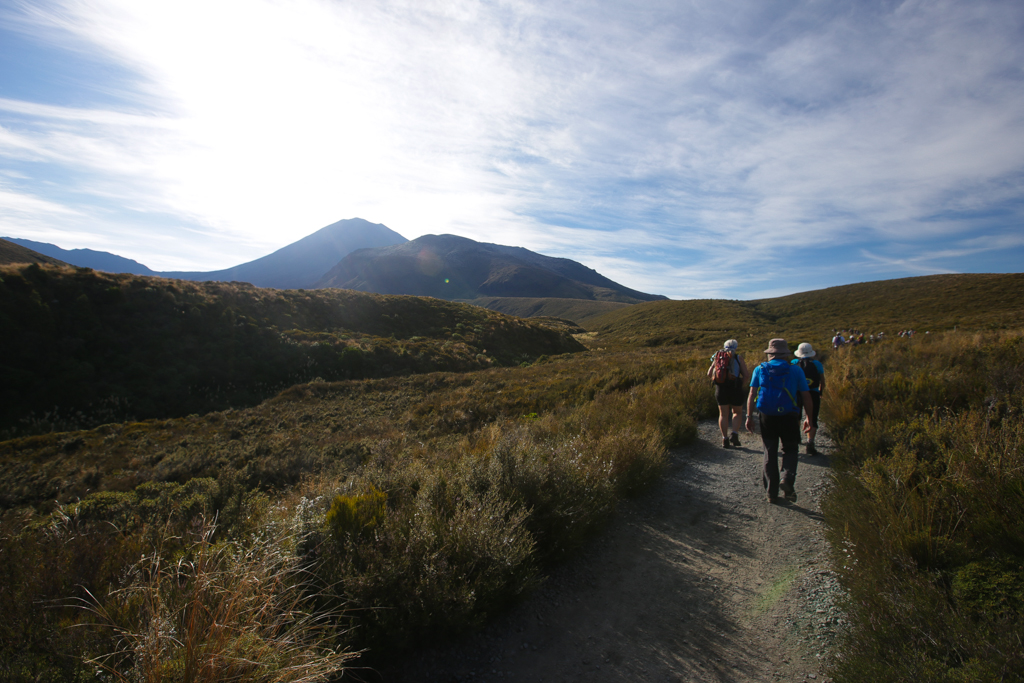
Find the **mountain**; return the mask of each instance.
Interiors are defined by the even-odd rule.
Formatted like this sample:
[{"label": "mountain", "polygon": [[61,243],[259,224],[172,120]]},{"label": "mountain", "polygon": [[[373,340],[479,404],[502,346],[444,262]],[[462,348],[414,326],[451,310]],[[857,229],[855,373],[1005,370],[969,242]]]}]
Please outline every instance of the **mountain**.
[{"label": "mountain", "polygon": [[717,347],[730,338],[739,339],[741,351],[760,353],[772,336],[788,337],[792,348],[798,340],[828,347],[834,329],[858,329],[867,334],[882,332],[893,338],[902,328],[920,331],[1008,329],[1024,327],[1024,274],[1012,274],[946,274],[861,283],[753,301],[714,300],[661,301],[629,307],[587,319],[581,324],[595,336],[592,344],[607,348],[638,346],[690,345]]},{"label": "mountain", "polygon": [[195,281],[232,281],[247,282],[256,286],[283,289],[311,288],[317,280],[345,256],[354,250],[406,243],[405,238],[381,224],[375,224],[359,218],[339,221],[259,259],[223,270],[205,272],[189,271],[157,272],[138,262],[107,252],[88,249],[63,249],[55,245],[17,238],[2,238],[22,247],[75,266],[86,267],[105,272],[155,276]]},{"label": "mountain", "polygon": [[[49,258],[40,263],[60,263],[83,267],[87,267],[106,272],[128,273],[143,275],[154,275],[153,271],[138,262],[107,252],[84,249],[78,249],[66,250],[52,244],[17,238],[5,237],[2,239],[31,251]],[[5,263],[12,263],[17,261],[4,260]]]},{"label": "mountain", "polygon": [[479,242],[453,235],[427,235],[399,245],[355,251],[345,257],[316,283],[315,288],[339,288],[382,293],[427,296],[450,300],[472,300],[481,297],[547,297],[606,301],[630,304],[667,298],[629,289],[572,260],[545,256],[526,249]]},{"label": "mountain", "polygon": [[224,270],[205,272],[162,272],[154,274],[164,277],[196,281],[234,281],[247,282],[256,286],[283,289],[311,288],[333,266],[352,251],[369,248],[400,244],[406,242],[405,238],[381,224],[375,224],[359,218],[352,218],[339,221],[259,259]]}]

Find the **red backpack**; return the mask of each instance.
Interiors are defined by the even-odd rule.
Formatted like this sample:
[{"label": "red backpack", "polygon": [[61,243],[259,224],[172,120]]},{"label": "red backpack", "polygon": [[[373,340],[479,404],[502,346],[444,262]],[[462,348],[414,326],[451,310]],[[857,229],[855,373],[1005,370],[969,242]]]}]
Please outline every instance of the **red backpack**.
[{"label": "red backpack", "polygon": [[714,370],[712,374],[713,380],[715,384],[725,384],[729,381],[737,379],[737,375],[732,371],[734,355],[732,352],[724,350],[717,351],[714,360]]}]

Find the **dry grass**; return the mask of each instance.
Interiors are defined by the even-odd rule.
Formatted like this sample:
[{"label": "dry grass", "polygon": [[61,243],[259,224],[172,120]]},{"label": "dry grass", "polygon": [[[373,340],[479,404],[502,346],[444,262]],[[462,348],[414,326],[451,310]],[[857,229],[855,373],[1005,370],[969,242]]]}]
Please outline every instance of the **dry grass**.
[{"label": "dry grass", "polygon": [[834,355],[828,368],[829,386],[822,410],[841,447],[834,460],[836,485],[824,504],[840,575],[851,596],[849,608],[854,624],[835,672],[836,681],[918,680],[939,681],[1024,681],[1024,528],[1021,515],[1024,504],[1024,336],[1019,332],[1002,333],[930,335]]},{"label": "dry grass", "polygon": [[1024,325],[1024,274],[962,274],[929,276],[855,284],[761,300],[745,301],[715,300],[669,301],[643,303],[588,319],[584,326],[598,335],[585,343],[591,347],[613,348],[672,345],[717,348],[726,338],[738,338],[742,350],[750,340],[759,350],[770,337],[785,337],[792,342],[809,341],[817,348],[828,348],[833,329],[860,329],[867,334],[883,331],[891,337],[903,329],[915,329],[919,331],[1017,329]]},{"label": "dry grass", "polygon": [[293,551],[294,541],[280,526],[244,540],[214,543],[214,525],[200,523],[192,539],[171,559],[158,547],[127,569],[128,585],[92,602],[90,611],[115,633],[116,650],[89,660],[118,681],[128,683],[178,681],[221,683],[230,681],[278,683],[334,680],[358,654],[330,644],[339,642],[330,615],[311,611],[315,601],[302,590],[309,581]]},{"label": "dry grass", "polygon": [[[220,522],[209,552],[224,544],[242,548],[278,507],[294,519],[303,540],[295,552],[315,579],[317,613],[346,614],[333,620],[350,650],[371,649],[359,662],[395,655],[427,633],[438,639],[473,628],[531,589],[548,566],[574,551],[605,522],[622,496],[633,495],[659,476],[668,448],[694,438],[696,418],[714,413],[713,394],[704,376],[705,359],[673,350],[652,350],[615,354],[582,354],[543,359],[529,366],[462,374],[439,373],[400,378],[300,385],[257,407],[178,419],[109,425],[91,431],[30,437],[0,443],[6,500],[18,503],[5,514],[12,533],[0,541],[0,553],[16,552],[15,570],[0,593],[12,632],[39,621],[39,603],[67,598],[82,584],[114,618],[146,592],[152,597],[150,612],[182,610],[178,595],[161,596],[165,586],[194,580],[181,573],[164,584],[154,578],[197,550],[172,539],[187,536],[193,518],[217,515]],[[53,671],[46,654],[63,627],[52,622],[21,641],[20,653],[0,651],[25,672]],[[68,503],[76,532],[56,547],[43,541],[54,494]],[[90,635],[66,648],[53,644],[63,661],[95,657],[113,650],[94,629],[76,629]],[[121,655],[152,634],[136,622],[120,621]],[[33,582],[28,568],[43,561],[74,581]],[[226,634],[197,635],[215,650],[235,651]],[[217,593],[193,593],[211,614],[218,612]],[[151,668],[185,666],[155,661]],[[127,587],[121,584],[125,575],[139,578]],[[64,625],[82,620],[65,614]],[[71,665],[72,675],[87,675]]]}]

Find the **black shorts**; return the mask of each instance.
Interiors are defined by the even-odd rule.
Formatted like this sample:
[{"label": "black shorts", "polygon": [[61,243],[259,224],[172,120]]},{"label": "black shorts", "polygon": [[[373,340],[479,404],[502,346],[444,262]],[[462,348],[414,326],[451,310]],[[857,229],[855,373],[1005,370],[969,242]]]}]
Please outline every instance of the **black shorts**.
[{"label": "black shorts", "polygon": [[742,380],[727,381],[725,384],[715,384],[716,401],[718,405],[737,406],[743,406],[746,402],[746,397]]},{"label": "black shorts", "polygon": [[[812,413],[810,422],[814,429],[818,429],[818,423],[821,401],[821,396],[820,392],[814,391],[809,391],[812,402],[813,413]],[[802,403],[801,405],[801,414],[804,413]]]}]

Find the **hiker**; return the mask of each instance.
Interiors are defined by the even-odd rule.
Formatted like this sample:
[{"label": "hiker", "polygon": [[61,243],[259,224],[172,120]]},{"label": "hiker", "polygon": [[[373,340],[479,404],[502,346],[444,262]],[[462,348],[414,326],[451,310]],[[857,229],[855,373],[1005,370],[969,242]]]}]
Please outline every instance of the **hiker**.
[{"label": "hiker", "polygon": [[[764,454],[762,478],[769,502],[776,504],[780,488],[787,500],[794,501],[798,498],[794,487],[797,468],[800,437],[800,411],[798,406],[802,404],[807,415],[804,426],[808,432],[813,408],[806,378],[801,368],[788,362],[790,354],[786,339],[771,339],[765,353],[770,359],[757,366],[752,373],[747,403],[746,430],[754,432],[753,411],[757,407]],[[778,460],[780,439],[783,445],[781,480]]]},{"label": "hiker", "polygon": [[741,425],[744,400],[743,381],[748,375],[747,367],[742,357],[737,353],[738,343],[736,339],[730,339],[725,342],[722,349],[713,354],[707,376],[713,380],[720,414],[719,424],[723,439],[722,448],[730,448],[730,426],[731,428],[731,445],[740,447],[739,430]]},{"label": "hiker", "polygon": [[807,456],[815,456],[819,454],[815,448],[815,436],[818,426],[818,420],[821,402],[821,398],[825,385],[824,368],[821,362],[815,359],[816,352],[810,343],[805,342],[800,344],[794,354],[796,357],[790,362],[794,365],[798,365],[804,373],[808,384],[813,410],[810,414],[808,437],[806,452]]},{"label": "hiker", "polygon": [[837,333],[834,337],[832,341],[834,351],[840,347],[845,344],[845,340],[841,333]]}]

